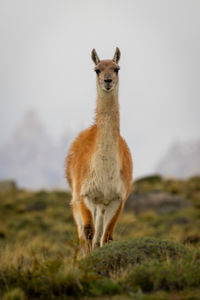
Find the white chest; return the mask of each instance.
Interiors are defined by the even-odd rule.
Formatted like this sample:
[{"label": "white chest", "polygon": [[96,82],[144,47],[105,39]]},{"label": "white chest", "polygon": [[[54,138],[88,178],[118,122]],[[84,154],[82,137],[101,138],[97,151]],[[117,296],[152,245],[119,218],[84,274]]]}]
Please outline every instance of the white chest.
[{"label": "white chest", "polygon": [[100,203],[106,205],[115,200],[123,199],[125,192],[125,188],[120,176],[120,160],[119,155],[117,150],[116,152],[116,145],[111,143],[102,146],[100,145],[97,150],[94,154],[91,160],[91,168],[89,173],[82,187],[82,194],[86,195],[96,204]]}]

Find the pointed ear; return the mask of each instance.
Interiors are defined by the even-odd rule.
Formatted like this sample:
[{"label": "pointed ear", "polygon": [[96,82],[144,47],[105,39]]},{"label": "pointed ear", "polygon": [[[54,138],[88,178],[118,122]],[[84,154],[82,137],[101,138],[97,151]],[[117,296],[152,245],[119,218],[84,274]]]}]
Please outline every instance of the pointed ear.
[{"label": "pointed ear", "polygon": [[119,49],[117,46],[115,52],[113,59],[113,60],[117,65],[120,59],[121,54]]},{"label": "pointed ear", "polygon": [[100,60],[95,49],[93,49],[91,53],[91,57],[93,61],[95,64],[96,66],[100,61]]}]

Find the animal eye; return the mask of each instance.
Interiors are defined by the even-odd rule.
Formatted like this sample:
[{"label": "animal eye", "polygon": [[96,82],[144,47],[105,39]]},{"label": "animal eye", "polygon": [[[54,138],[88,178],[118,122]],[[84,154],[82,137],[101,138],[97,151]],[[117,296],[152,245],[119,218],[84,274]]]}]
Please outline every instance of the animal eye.
[{"label": "animal eye", "polygon": [[116,74],[118,73],[119,69],[117,68],[115,68],[114,71]]},{"label": "animal eye", "polygon": [[99,69],[95,69],[96,74],[99,75],[100,74],[100,70]]}]

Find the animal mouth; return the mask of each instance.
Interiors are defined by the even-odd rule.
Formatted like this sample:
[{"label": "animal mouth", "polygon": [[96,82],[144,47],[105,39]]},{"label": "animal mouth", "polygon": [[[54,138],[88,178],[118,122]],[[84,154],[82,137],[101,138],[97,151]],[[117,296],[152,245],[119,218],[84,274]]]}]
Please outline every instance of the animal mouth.
[{"label": "animal mouth", "polygon": [[106,91],[110,91],[112,89],[112,85],[108,84],[107,83],[104,87]]}]

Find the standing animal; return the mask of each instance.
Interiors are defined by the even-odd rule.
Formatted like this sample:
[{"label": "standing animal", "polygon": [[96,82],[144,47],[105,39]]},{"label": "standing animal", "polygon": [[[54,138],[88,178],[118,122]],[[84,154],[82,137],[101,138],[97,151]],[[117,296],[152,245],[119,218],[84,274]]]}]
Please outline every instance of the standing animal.
[{"label": "standing animal", "polygon": [[118,94],[119,78],[118,72],[120,68],[118,64],[120,57],[120,51],[117,47],[114,56],[112,60],[100,60],[94,48],[90,54],[95,65],[97,94],[96,118],[94,124],[89,128],[80,133],[70,147],[66,160],[66,176],[72,192],[72,199],[71,203],[73,211],[73,215],[77,226],[79,238],[84,246],[86,253],[113,240],[113,235],[116,224],[125,202],[130,192],[132,181],[132,161],[129,149],[125,141],[120,135]]}]

